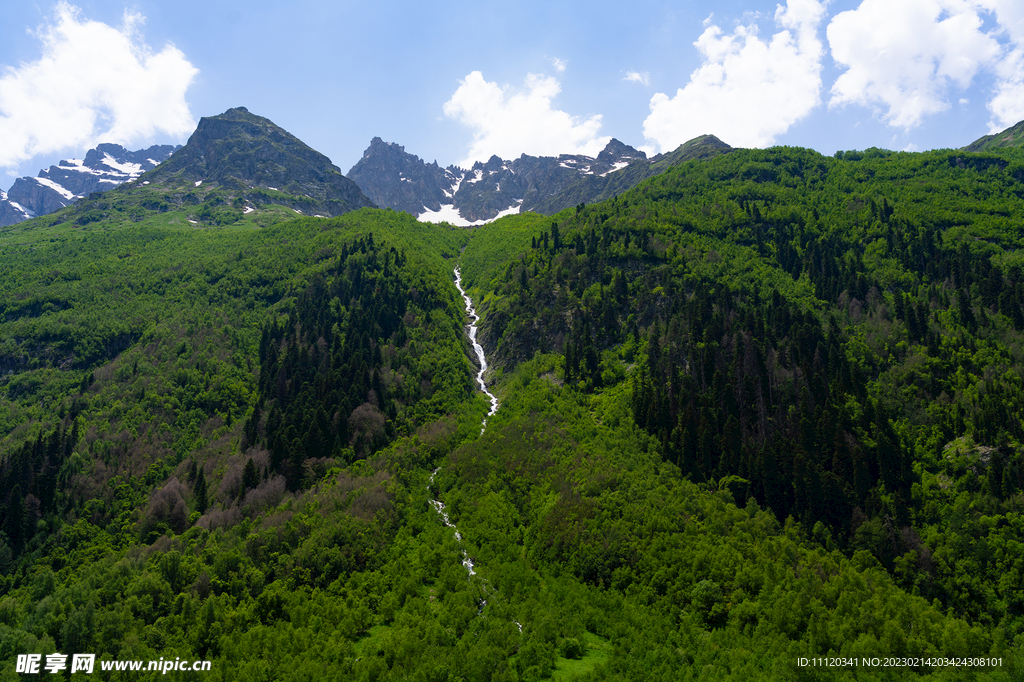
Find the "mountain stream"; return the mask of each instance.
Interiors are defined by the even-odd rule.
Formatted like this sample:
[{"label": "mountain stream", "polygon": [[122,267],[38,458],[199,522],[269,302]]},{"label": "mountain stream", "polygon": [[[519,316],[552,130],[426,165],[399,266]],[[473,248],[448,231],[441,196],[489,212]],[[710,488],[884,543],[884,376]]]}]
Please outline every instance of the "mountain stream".
[{"label": "mountain stream", "polygon": [[469,339],[477,356],[480,369],[477,375],[477,381],[481,390],[490,400],[491,405],[490,410],[482,422],[481,435],[484,431],[487,423],[487,418],[495,414],[499,406],[499,400],[487,389],[484,379],[484,375],[488,368],[488,364],[482,347],[477,340],[479,316],[476,312],[471,299],[462,287],[460,270],[456,267],[454,271],[456,286],[465,303],[467,313],[471,319],[468,329]]},{"label": "mountain stream", "polygon": [[[483,348],[477,340],[479,316],[476,312],[471,299],[463,288],[460,269],[456,267],[454,273],[456,286],[465,303],[466,311],[471,320],[468,326],[468,336],[478,360],[480,368],[476,377],[480,389],[490,400],[490,410],[484,418],[481,427],[481,435],[485,431],[488,418],[497,412],[499,405],[497,397],[488,390],[484,380],[484,375],[488,367]],[[456,526],[450,520],[444,503],[437,499],[431,499],[430,503],[440,517],[444,525],[453,529],[457,541],[462,545],[462,537]],[[473,560],[462,546],[462,564],[466,569],[470,578],[476,575]],[[440,469],[435,469],[431,474],[428,489],[433,483],[434,477]],[[480,614],[487,602],[481,599],[478,605]],[[483,588],[485,592],[491,592],[489,585],[483,579]]]}]

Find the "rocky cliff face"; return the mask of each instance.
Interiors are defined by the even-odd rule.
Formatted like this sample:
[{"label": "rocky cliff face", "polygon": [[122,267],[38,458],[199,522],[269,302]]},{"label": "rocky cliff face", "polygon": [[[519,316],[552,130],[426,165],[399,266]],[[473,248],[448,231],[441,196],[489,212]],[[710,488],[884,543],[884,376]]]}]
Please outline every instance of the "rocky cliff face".
[{"label": "rocky cliff face", "polygon": [[607,175],[632,164],[646,162],[646,154],[613,139],[596,158],[579,155],[563,155],[556,157],[537,157],[525,155],[509,162],[493,155],[487,162],[477,162],[469,170],[453,166],[441,168],[435,163],[427,164],[398,145],[374,138],[362,158],[347,174],[378,205],[408,212],[425,220],[448,220],[455,223],[470,224],[490,220],[502,214],[533,210],[584,177]]},{"label": "rocky cliff face", "polygon": [[26,219],[26,211],[19,205],[10,201],[6,192],[0,191],[0,227],[15,224]]},{"label": "rocky cliff face", "polygon": [[646,154],[614,139],[597,156],[563,155],[556,157],[537,157],[525,155],[509,162],[493,155],[487,162],[477,162],[469,170],[451,166],[442,169],[435,163],[427,164],[398,145],[374,138],[360,161],[349,171],[348,176],[378,205],[408,212],[423,220],[435,221],[445,220],[457,224],[478,224],[506,214],[527,211],[552,214],[580,203],[589,203],[611,197],[664,170],[671,165],[730,151],[732,147],[709,135],[689,141],[672,152],[647,159]]},{"label": "rocky cliff face", "polygon": [[404,147],[393,143],[386,143],[379,137],[374,137],[362,158],[347,174],[375,204],[418,215],[425,210],[438,211],[443,203],[451,203],[453,186],[463,171],[454,167],[440,168],[436,162],[427,165],[419,157],[406,153]]},{"label": "rocky cliff face", "polygon": [[240,106],[215,117],[203,117],[187,144],[156,170],[141,179],[154,186],[179,184],[196,186],[214,184],[253,203],[278,203],[310,215],[334,216],[362,207],[373,207],[373,202],[327,158],[267,119],[253,114]]},{"label": "rocky cliff face", "polygon": [[105,191],[138,177],[144,172],[155,168],[181,146],[160,145],[137,151],[130,151],[119,145],[104,143],[87,152],[84,160],[63,160],[47,169],[41,170],[36,178],[23,177],[16,180],[8,192],[0,196],[0,226],[11,225],[33,217],[51,213],[95,192]]}]

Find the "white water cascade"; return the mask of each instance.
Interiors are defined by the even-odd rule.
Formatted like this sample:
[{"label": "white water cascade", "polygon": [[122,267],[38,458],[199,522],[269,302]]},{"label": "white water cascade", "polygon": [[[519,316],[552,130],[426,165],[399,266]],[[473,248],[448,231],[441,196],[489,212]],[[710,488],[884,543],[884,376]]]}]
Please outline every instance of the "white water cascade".
[{"label": "white water cascade", "polygon": [[[443,502],[434,499],[429,501],[441,518],[445,527],[453,528],[455,538],[461,545],[462,541],[462,537],[455,525],[450,520]],[[474,562],[469,556],[465,548],[462,548],[462,564],[467,570],[469,577],[475,576]],[[439,469],[435,469],[432,473],[430,479],[432,485],[434,477]]]},{"label": "white water cascade", "polygon": [[[467,313],[472,321],[468,326],[468,335],[477,357],[480,368],[476,378],[481,391],[490,399],[491,407],[481,424],[481,435],[486,430],[487,418],[497,413],[499,405],[498,398],[488,390],[483,377],[488,367],[482,346],[477,340],[479,316],[475,310],[471,299],[466,293],[462,286],[460,269],[456,266],[454,273],[456,286],[465,303]],[[453,529],[456,540],[462,545],[462,537],[455,524],[451,522],[444,503],[436,499],[431,499],[430,503],[441,518],[444,526]],[[463,546],[462,551],[462,563],[468,572],[468,576],[471,580],[476,574],[473,560]],[[478,602],[478,615],[482,615],[488,601],[481,598]],[[494,593],[486,580],[482,579],[482,588],[485,593]],[[435,469],[431,474],[428,485],[429,490],[439,469]],[[520,632],[522,632],[522,624],[515,621]]]},{"label": "white water cascade", "polygon": [[[479,362],[480,369],[477,375],[477,381],[482,392],[490,399],[491,407],[481,426],[481,435],[486,428],[487,418],[496,413],[500,402],[487,388],[483,378],[484,374],[488,367],[483,349],[477,340],[477,323],[480,319],[473,306],[472,301],[462,287],[460,270],[456,267],[454,271],[456,286],[464,300],[467,312],[472,321],[468,326],[468,335]],[[456,540],[462,545],[462,537],[455,525],[450,521],[444,503],[437,499],[433,499],[429,502],[441,518],[444,525],[454,530]],[[463,547],[462,552],[462,562],[470,577],[475,575],[474,563]],[[428,488],[432,483],[439,469],[435,469],[431,474]],[[481,607],[487,602],[482,602]]]},{"label": "white water cascade", "polygon": [[464,299],[467,313],[472,321],[468,326],[468,336],[479,361],[480,369],[477,375],[477,381],[482,392],[490,399],[491,407],[487,415],[482,422],[481,433],[486,429],[487,418],[495,414],[499,406],[499,400],[487,389],[484,379],[484,375],[488,367],[483,348],[477,340],[479,316],[475,310],[471,299],[466,293],[462,286],[460,270],[457,266],[454,270],[456,287]]}]

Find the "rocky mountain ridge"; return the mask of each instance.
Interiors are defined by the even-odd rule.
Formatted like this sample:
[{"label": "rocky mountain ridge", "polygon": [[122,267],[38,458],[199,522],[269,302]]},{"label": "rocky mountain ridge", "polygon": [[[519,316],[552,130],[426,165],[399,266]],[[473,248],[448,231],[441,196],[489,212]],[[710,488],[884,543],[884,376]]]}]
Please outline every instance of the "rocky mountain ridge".
[{"label": "rocky mountain ridge", "polygon": [[612,196],[663,170],[670,165],[694,158],[704,158],[733,149],[713,136],[703,136],[685,144],[670,154],[660,154],[648,160],[647,154],[613,138],[596,157],[565,154],[553,157],[523,155],[511,161],[494,156],[467,169],[454,166],[442,168],[435,162],[428,164],[395,143],[387,143],[377,136],[348,174],[372,200],[381,206],[408,212],[425,221],[445,221],[463,225],[479,224],[507,214],[528,211],[551,214],[580,203],[588,203]]},{"label": "rocky mountain ridge", "polygon": [[[114,144],[101,144],[86,153],[84,160],[63,160],[33,177],[18,178],[7,192],[0,191],[0,228],[55,211],[90,195],[136,180],[144,184],[219,185],[252,204],[277,203],[309,215],[338,215],[349,210],[376,205],[410,213],[425,221],[445,221],[463,225],[481,224],[506,214],[530,211],[550,215],[570,207],[608,199],[677,164],[733,151],[731,147],[711,134],[692,139],[671,152],[652,157],[613,138],[596,157],[565,154],[553,157],[523,155],[511,161],[494,156],[467,169],[453,165],[443,168],[405,151],[403,146],[374,137],[362,157],[345,175],[327,158],[276,125],[240,106],[218,116],[204,117],[186,146],[157,145],[133,152]],[[997,134],[985,136],[962,148],[966,151],[990,151],[1024,142],[1023,122]]]},{"label": "rocky mountain ridge", "polygon": [[435,162],[428,164],[406,151],[404,147],[375,137],[362,157],[347,174],[378,205],[408,212],[424,220],[436,221],[445,220],[458,224],[473,224],[491,220],[501,215],[535,210],[584,177],[603,177],[634,164],[647,164],[646,153],[613,139],[597,157],[564,154],[557,157],[537,157],[524,154],[512,161],[493,156],[486,162],[477,162],[468,170],[453,165],[443,169]]},{"label": "rocky mountain ridge", "polygon": [[194,188],[203,193],[211,186],[218,187],[242,203],[251,205],[270,204],[284,205],[302,214],[332,217],[355,209],[374,206],[354,182],[344,176],[329,159],[269,120],[251,113],[242,106],[216,116],[202,118],[188,142],[161,166],[138,179],[137,183],[165,189]]},{"label": "rocky mountain ridge", "polygon": [[730,152],[735,149],[712,135],[702,135],[684,143],[671,152],[656,155],[649,160],[633,163],[605,174],[586,174],[558,193],[536,204],[532,210],[545,215],[551,215],[567,208],[581,204],[589,204],[611,198],[630,189],[646,179],[687,161],[708,159],[721,154]]},{"label": "rocky mountain ridge", "polygon": [[54,212],[96,192],[102,192],[139,177],[142,173],[155,168],[182,146],[155,145],[143,150],[129,151],[120,145],[104,143],[87,152],[84,159],[62,159],[58,163],[40,171],[37,177],[19,177],[7,192],[0,191],[0,227],[16,224],[30,218]]}]

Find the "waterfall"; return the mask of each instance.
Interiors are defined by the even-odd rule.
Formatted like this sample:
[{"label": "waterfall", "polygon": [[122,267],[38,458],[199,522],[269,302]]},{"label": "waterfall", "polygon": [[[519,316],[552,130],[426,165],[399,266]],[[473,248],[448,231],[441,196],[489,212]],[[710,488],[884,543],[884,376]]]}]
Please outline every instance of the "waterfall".
[{"label": "waterfall", "polygon": [[[491,406],[481,425],[481,434],[486,430],[487,418],[497,413],[499,405],[498,398],[489,391],[484,380],[484,375],[488,367],[482,346],[477,340],[479,316],[476,312],[471,299],[466,293],[462,286],[460,269],[456,266],[454,273],[456,286],[465,303],[466,310],[471,321],[468,327],[468,336],[478,360],[480,369],[476,375],[476,379],[481,391],[489,398]],[[453,529],[455,538],[461,546],[462,542],[462,537],[455,524],[451,522],[444,503],[437,499],[433,499],[429,502],[441,519],[444,526]],[[472,559],[462,547],[462,564],[466,568],[469,578],[476,576],[476,570]],[[481,599],[478,604],[478,615],[482,615],[483,609],[487,604],[486,600]],[[492,591],[486,580],[482,580],[482,586],[485,594]],[[431,474],[428,489],[432,483],[439,469],[435,469]],[[522,626],[516,621],[518,628],[522,632]]]},{"label": "waterfall", "polygon": [[488,389],[484,380],[484,375],[488,367],[483,348],[477,340],[479,316],[476,312],[471,299],[466,293],[462,286],[460,270],[457,266],[454,270],[456,286],[464,300],[467,313],[471,320],[468,326],[468,336],[478,360],[480,367],[476,378],[481,391],[490,399],[491,407],[487,415],[482,422],[481,433],[486,429],[487,418],[496,413],[499,406],[499,400]]}]

